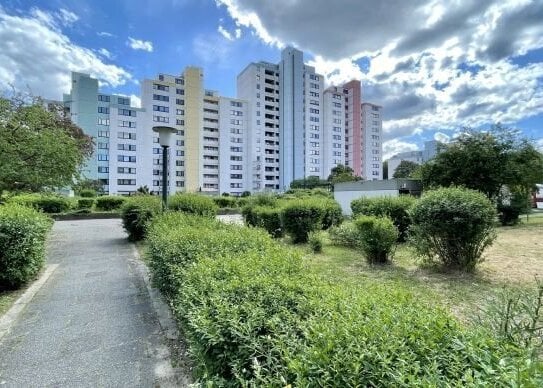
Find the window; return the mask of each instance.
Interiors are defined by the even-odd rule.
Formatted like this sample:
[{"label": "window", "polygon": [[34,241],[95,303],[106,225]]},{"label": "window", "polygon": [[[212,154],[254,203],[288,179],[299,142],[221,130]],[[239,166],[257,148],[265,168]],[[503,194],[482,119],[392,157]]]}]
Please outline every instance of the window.
[{"label": "window", "polygon": [[175,83],[180,85],[184,85],[184,79],[176,78],[175,81]]},{"label": "window", "polygon": [[240,156],[230,156],[230,160],[233,161],[242,161],[242,157]]},{"label": "window", "polygon": [[333,139],[336,140],[341,140],[341,135],[333,135]]},{"label": "window", "polygon": [[117,182],[118,185],[136,185],[136,180],[134,179],[118,179]]},{"label": "window", "polygon": [[118,109],[118,114],[121,115],[126,116],[130,116],[135,117],[136,115],[136,111],[128,109]]},{"label": "window", "polygon": [[160,148],[153,148],[153,154],[156,154],[157,155],[162,153],[162,149]]},{"label": "window", "polygon": [[131,121],[119,120],[118,122],[118,126],[121,127],[136,128],[136,122]]},{"label": "window", "polygon": [[337,108],[341,108],[342,104],[338,102],[333,102],[333,106]]},{"label": "window", "polygon": [[176,165],[177,167],[181,167],[184,166],[184,161],[180,160],[176,160]]},{"label": "window", "polygon": [[321,95],[317,92],[311,91],[309,93],[311,97],[318,97]]},{"label": "window", "polygon": [[181,89],[177,88],[176,90],[176,94],[180,95],[184,95],[184,89]]},{"label": "window", "polygon": [[176,104],[179,105],[184,105],[184,100],[182,99],[176,99]]},{"label": "window", "polygon": [[117,161],[122,162],[128,162],[135,163],[136,161],[136,156],[120,155],[117,156]]},{"label": "window", "polygon": [[230,179],[242,179],[242,174],[230,174]]},{"label": "window", "polygon": [[119,132],[117,137],[121,139],[127,139],[136,140],[136,133],[128,132]]},{"label": "window", "polygon": [[169,100],[169,96],[161,95],[157,94],[153,94],[153,100],[162,101],[168,102]]},{"label": "window", "polygon": [[108,95],[98,95],[98,101],[109,102],[110,102],[110,96]]},{"label": "window", "polygon": [[310,129],[313,130],[318,130],[320,129],[319,125],[316,125],[312,124],[311,126],[310,124]]},{"label": "window", "polygon": [[176,140],[176,145],[179,146],[184,146],[184,141],[182,140]]},{"label": "window", "polygon": [[117,170],[118,173],[123,174],[136,174],[136,168],[128,167],[118,167]]},{"label": "window", "polygon": [[98,154],[98,161],[108,161],[109,159],[109,158],[108,154]]},{"label": "window", "polygon": [[98,173],[109,173],[109,167],[105,166],[98,166]]},{"label": "window", "polygon": [[319,101],[317,100],[310,100],[310,105],[319,105]]},{"label": "window", "polygon": [[310,144],[311,146],[316,148],[320,147],[320,146],[319,142],[310,142]]},{"label": "window", "polygon": [[120,97],[118,97],[117,100],[118,104],[121,105],[130,105],[130,98]]},{"label": "window", "polygon": [[109,144],[107,143],[99,142],[98,145],[98,149],[109,149]]},{"label": "window", "polygon": [[310,121],[313,122],[318,122],[320,121],[319,117],[310,116]]},{"label": "window", "polygon": [[117,144],[117,149],[120,150],[132,151],[136,151],[136,145],[132,144]]},{"label": "window", "polygon": [[162,116],[158,116],[154,115],[153,117],[153,121],[156,122],[170,123],[169,122],[169,118],[167,117]]},{"label": "window", "polygon": [[158,90],[165,91],[169,91],[169,86],[160,84],[153,84],[153,89]]},{"label": "window", "polygon": [[319,111],[319,109],[311,108],[310,108],[310,113],[317,114],[321,113]]},{"label": "window", "polygon": [[232,188],[242,188],[242,184],[240,183],[231,183],[230,186]]},{"label": "window", "polygon": [[235,119],[231,119],[230,122],[233,125],[241,125],[241,120]]},{"label": "window", "polygon": [[98,131],[98,137],[110,138],[109,137],[109,131]]},{"label": "window", "polygon": [[333,123],[336,124],[341,124],[342,122],[342,120],[340,119],[333,119]]},{"label": "window", "polygon": [[314,74],[310,74],[310,78],[311,80],[315,80],[317,81],[319,80],[319,76]]},{"label": "window", "polygon": [[310,88],[315,89],[319,89],[319,84],[315,83],[310,83]]},{"label": "window", "polygon": [[184,151],[182,150],[176,150],[176,156],[184,156]]},{"label": "window", "polygon": [[320,137],[320,135],[315,133],[310,133],[310,138],[317,139],[321,138]]},{"label": "window", "polygon": [[242,116],[243,114],[243,112],[241,111],[235,110],[231,110],[231,115],[236,116]]},{"label": "window", "polygon": [[97,124],[100,125],[110,125],[110,120],[108,119],[98,118],[97,120]]},{"label": "window", "polygon": [[242,152],[242,147],[230,147],[230,151],[233,152]]},{"label": "window", "polygon": [[176,187],[184,187],[184,181],[176,181]]},{"label": "window", "polygon": [[230,170],[242,170],[242,165],[231,165],[230,168]]},{"label": "window", "polygon": [[184,171],[176,171],[176,176],[180,177],[184,177]]},{"label": "window", "polygon": [[98,113],[107,114],[109,114],[109,107],[99,106],[98,107]]},{"label": "window", "polygon": [[176,115],[184,115],[184,110],[182,109],[176,109]]},{"label": "window", "polygon": [[155,105],[153,105],[153,111],[164,112],[169,112],[169,107],[165,106]]},{"label": "window", "polygon": [[320,151],[318,150],[310,150],[310,155],[320,155]]},{"label": "window", "polygon": [[230,101],[230,105],[233,107],[242,107],[242,102],[236,101]]},{"label": "window", "polygon": [[176,119],[176,125],[183,125],[185,124],[184,120],[180,119]]}]

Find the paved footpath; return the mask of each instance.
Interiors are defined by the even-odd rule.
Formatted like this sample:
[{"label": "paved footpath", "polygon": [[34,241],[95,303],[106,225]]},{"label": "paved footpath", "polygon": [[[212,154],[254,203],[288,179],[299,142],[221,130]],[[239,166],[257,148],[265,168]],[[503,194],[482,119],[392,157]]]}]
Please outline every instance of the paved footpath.
[{"label": "paved footpath", "polygon": [[136,263],[133,248],[127,241],[119,220],[56,221],[49,243],[48,262],[59,266],[13,324],[11,330],[0,342],[0,387],[147,387],[184,385],[171,367],[166,342],[146,287]]}]

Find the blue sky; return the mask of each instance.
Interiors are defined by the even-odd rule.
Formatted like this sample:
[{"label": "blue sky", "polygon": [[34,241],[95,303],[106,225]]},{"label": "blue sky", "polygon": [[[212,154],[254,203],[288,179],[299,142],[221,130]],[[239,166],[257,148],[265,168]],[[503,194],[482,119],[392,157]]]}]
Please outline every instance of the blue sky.
[{"label": "blue sky", "polygon": [[251,61],[279,61],[281,47],[291,44],[305,51],[307,61],[324,74],[329,85],[357,78],[363,82],[363,98],[384,106],[385,155],[420,148],[423,141],[435,138],[446,141],[465,126],[484,128],[495,121],[519,128],[543,147],[543,3],[539,0],[465,0],[452,3],[446,0],[388,1],[383,4],[364,0],[273,0],[86,0],[70,1],[1,0],[0,5],[0,89],[29,87],[35,94],[58,100],[69,88],[70,70],[86,72],[101,79],[104,90],[135,96],[139,95],[139,80],[152,77],[159,73],[179,74],[186,65],[203,66],[206,86],[224,95],[235,96],[236,75]]}]

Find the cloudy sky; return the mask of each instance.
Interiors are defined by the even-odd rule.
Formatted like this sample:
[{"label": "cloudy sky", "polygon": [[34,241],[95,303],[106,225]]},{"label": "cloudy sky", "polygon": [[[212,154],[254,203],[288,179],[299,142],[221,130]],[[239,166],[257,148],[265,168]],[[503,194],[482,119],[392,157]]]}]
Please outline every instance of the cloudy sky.
[{"label": "cloudy sky", "polygon": [[59,99],[70,87],[70,71],[87,72],[100,79],[104,91],[139,96],[139,80],[155,76],[159,73],[179,74],[187,64],[204,67],[206,87],[227,95],[236,96],[235,77],[249,62],[262,60],[278,62],[282,46],[293,45],[304,51],[306,62],[313,64],[331,85],[357,78],[363,82],[363,99],[384,106],[385,155],[420,148],[423,141],[432,139],[447,140],[463,127],[485,128],[491,123],[500,122],[520,129],[543,147],[543,0],[389,0],[383,1],[351,0],[67,0],[0,0],[0,90],[8,90],[12,85],[52,99]]}]

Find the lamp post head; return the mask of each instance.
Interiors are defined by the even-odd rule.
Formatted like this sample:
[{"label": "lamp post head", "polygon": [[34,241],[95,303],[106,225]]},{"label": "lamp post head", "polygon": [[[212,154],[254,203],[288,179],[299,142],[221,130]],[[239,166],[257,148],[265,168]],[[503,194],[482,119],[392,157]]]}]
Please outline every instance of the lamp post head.
[{"label": "lamp post head", "polygon": [[169,147],[170,145],[171,138],[174,133],[176,133],[176,129],[172,127],[164,126],[155,126],[151,129],[159,134],[159,142],[162,147]]}]

